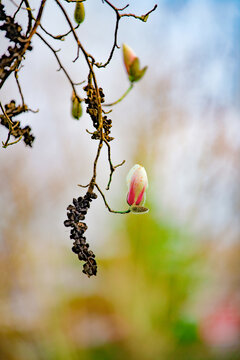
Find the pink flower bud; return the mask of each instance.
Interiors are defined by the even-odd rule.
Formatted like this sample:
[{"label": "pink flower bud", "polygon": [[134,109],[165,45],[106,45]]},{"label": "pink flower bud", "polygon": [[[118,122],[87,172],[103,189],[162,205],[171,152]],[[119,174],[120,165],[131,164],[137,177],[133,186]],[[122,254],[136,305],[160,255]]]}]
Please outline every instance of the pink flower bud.
[{"label": "pink flower bud", "polygon": [[128,191],[127,198],[127,202],[130,206],[131,211],[135,213],[141,213],[146,212],[149,210],[147,208],[143,207],[146,197],[146,190],[148,186],[148,180],[146,172],[144,168],[144,167],[141,166],[137,164],[133,166],[133,167],[129,172],[127,178]]},{"label": "pink flower bud", "polygon": [[130,71],[130,66],[131,66],[133,62],[137,57],[134,52],[130,47],[125,44],[123,44],[123,54],[124,62],[128,75]]},{"label": "pink flower bud", "polygon": [[147,69],[147,66],[146,66],[142,69],[140,69],[140,63],[139,59],[131,48],[125,44],[123,44],[123,56],[124,62],[129,78],[130,81],[133,82],[139,81],[143,76],[145,73]]}]

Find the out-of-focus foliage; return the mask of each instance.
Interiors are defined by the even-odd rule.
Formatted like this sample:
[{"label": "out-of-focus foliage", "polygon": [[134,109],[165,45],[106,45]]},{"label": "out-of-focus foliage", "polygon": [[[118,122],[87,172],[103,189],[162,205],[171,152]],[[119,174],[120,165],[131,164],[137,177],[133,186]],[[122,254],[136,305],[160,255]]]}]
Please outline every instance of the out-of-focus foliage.
[{"label": "out-of-focus foliage", "polygon": [[[4,318],[10,320],[1,325],[0,344],[0,358],[8,360],[27,360],[42,359],[46,360],[79,359],[89,360],[132,359],[149,360],[168,359],[219,360],[219,353],[211,353],[204,344],[199,333],[199,313],[193,308],[200,306],[197,295],[204,279],[203,269],[206,264],[206,250],[185,230],[176,226],[172,222],[160,221],[155,218],[156,211],[153,204],[147,204],[151,210],[147,215],[132,215],[121,218],[112,232],[109,242],[114,241],[119,250],[109,258],[102,258],[100,265],[101,270],[97,281],[90,291],[82,292],[76,289],[69,292],[56,291],[49,310],[45,312],[42,318],[32,322],[29,328],[24,322],[24,317],[19,324],[17,313],[10,309],[24,290],[24,272],[34,268],[32,255],[28,247],[28,238],[24,244],[17,234],[17,227],[25,233],[32,219],[33,206],[30,195],[21,219],[17,219],[22,222],[16,227],[16,234],[12,233],[12,243],[10,232],[5,235],[8,240],[4,244],[10,248],[1,259],[3,274],[6,269],[5,276],[1,278],[3,293],[1,299],[1,311],[5,308],[8,313]],[[228,351],[222,359],[237,359],[233,353]],[[36,284],[28,285],[24,291],[32,292]],[[21,206],[16,192],[15,205],[19,211]],[[32,276],[33,284],[36,276],[33,271]],[[27,320],[29,310],[25,308]],[[20,251],[23,245],[24,254]]]}]

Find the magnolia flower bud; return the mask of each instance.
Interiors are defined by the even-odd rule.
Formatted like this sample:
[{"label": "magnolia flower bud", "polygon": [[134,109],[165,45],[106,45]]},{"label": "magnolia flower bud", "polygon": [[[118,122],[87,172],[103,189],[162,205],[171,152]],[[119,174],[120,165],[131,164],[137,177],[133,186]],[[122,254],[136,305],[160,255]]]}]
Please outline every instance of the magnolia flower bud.
[{"label": "magnolia flower bud", "polygon": [[129,79],[131,82],[135,82],[141,79],[145,73],[147,69],[147,66],[142,69],[140,69],[140,63],[139,59],[131,48],[125,44],[123,44],[123,57],[126,70],[129,76]]},{"label": "magnolia flower bud", "polygon": [[74,94],[73,93],[72,100],[72,114],[73,118],[74,118],[78,120],[82,115],[82,110],[81,99],[80,101],[79,97]]},{"label": "magnolia flower bud", "polygon": [[132,63],[137,57],[133,50],[128,46],[125,44],[123,44],[123,57],[125,66],[128,74],[129,74],[130,66]]},{"label": "magnolia flower bud", "polygon": [[148,180],[146,172],[144,168],[144,167],[141,166],[137,164],[133,166],[133,167],[129,172],[127,176],[127,185],[128,187],[127,202],[130,206],[130,208],[131,212],[136,213],[143,213],[148,212],[148,209],[143,206],[145,202],[146,196],[146,190],[148,186]]},{"label": "magnolia flower bud", "polygon": [[76,2],[75,10],[74,14],[74,18],[76,22],[76,23],[80,24],[84,21],[85,17],[85,11],[83,2]]}]

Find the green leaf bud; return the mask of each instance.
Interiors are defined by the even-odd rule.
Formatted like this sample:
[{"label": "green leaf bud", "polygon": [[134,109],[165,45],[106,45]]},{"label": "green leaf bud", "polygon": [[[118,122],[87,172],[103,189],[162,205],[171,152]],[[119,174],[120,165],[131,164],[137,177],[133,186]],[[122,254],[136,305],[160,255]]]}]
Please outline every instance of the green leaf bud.
[{"label": "green leaf bud", "polygon": [[147,69],[147,66],[146,66],[142,69],[140,69],[140,61],[139,59],[134,52],[128,45],[124,44],[123,45],[123,58],[125,67],[128,74],[129,79],[131,83],[138,81],[142,78],[145,73]]},{"label": "green leaf bud", "polygon": [[82,108],[81,101],[79,97],[75,95],[73,95],[72,100],[72,115],[74,119],[78,120],[82,115]]},{"label": "green leaf bud", "polygon": [[84,21],[85,17],[85,11],[83,2],[77,2],[75,7],[74,18],[77,24],[81,24]]},{"label": "green leaf bud", "polygon": [[140,80],[143,76],[145,73],[147,69],[147,66],[146,66],[142,69],[140,69],[140,62],[138,57],[134,59],[134,60],[130,66],[129,71],[129,79],[131,82],[135,82]]}]

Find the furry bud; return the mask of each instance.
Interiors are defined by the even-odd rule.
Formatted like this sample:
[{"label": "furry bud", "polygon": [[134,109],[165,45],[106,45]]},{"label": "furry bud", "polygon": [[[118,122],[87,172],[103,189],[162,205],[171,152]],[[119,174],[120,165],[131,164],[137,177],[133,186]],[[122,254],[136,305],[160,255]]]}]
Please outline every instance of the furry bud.
[{"label": "furry bud", "polygon": [[142,69],[140,69],[140,63],[139,59],[131,48],[125,44],[123,44],[123,58],[126,70],[128,74],[129,78],[130,81],[133,82],[139,81],[143,76],[145,73],[147,69],[147,66],[146,66]]},{"label": "furry bud", "polygon": [[85,11],[83,2],[77,2],[75,8],[74,14],[74,18],[77,24],[81,24],[84,21],[85,17]]},{"label": "furry bud", "polygon": [[74,94],[73,93],[72,100],[72,114],[73,118],[74,118],[78,120],[82,115],[82,110],[81,99],[80,101],[79,97]]}]

